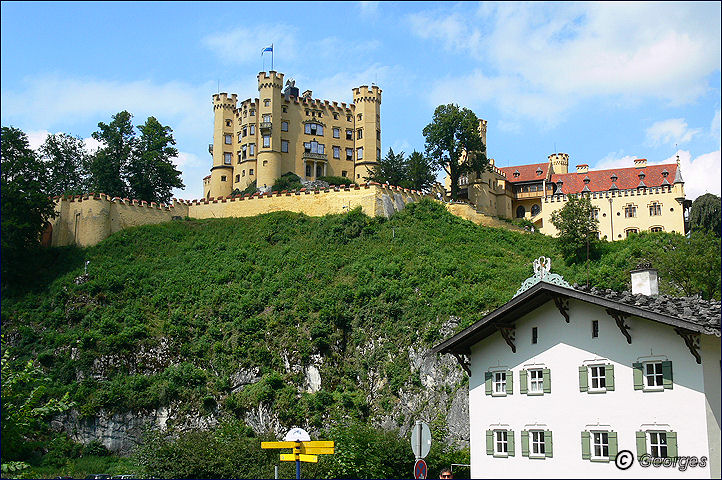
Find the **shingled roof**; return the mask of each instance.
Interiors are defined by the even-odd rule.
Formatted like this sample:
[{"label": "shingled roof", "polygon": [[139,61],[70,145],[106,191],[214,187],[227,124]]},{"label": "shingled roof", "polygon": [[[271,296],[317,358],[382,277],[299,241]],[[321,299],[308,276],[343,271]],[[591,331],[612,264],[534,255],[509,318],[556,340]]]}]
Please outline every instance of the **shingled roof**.
[{"label": "shingled roof", "polygon": [[[642,187],[650,188],[670,185],[676,176],[678,168],[676,164],[658,165],[648,166],[641,168],[633,167],[603,170],[592,170],[582,173],[552,174],[551,181],[557,184],[562,183],[560,193],[569,194],[575,194],[584,191],[598,192],[613,189],[613,185],[620,189],[634,189]],[[584,180],[586,175],[590,181],[585,185]]]},{"label": "shingled roof", "polygon": [[[549,162],[545,163],[524,165],[498,168],[506,175],[506,180],[512,183],[522,182],[539,181],[546,179],[548,179],[549,167]],[[520,174],[515,175],[516,171]]]}]

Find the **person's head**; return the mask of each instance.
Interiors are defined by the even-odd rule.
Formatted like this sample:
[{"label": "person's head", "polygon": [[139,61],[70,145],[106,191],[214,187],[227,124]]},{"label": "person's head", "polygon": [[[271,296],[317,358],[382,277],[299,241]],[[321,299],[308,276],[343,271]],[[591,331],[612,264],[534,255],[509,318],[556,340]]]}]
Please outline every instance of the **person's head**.
[{"label": "person's head", "polygon": [[452,479],[453,477],[453,475],[450,469],[444,468],[446,469],[442,469],[439,476],[440,479]]}]

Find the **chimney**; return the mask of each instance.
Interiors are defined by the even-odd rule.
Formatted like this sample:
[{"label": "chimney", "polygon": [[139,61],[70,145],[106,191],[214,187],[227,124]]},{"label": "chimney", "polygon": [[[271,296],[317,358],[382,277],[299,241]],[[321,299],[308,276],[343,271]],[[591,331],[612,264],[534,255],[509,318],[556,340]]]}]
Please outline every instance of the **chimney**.
[{"label": "chimney", "polygon": [[634,162],[635,167],[638,168],[645,168],[647,165],[647,159],[635,159]]},{"label": "chimney", "polygon": [[581,164],[576,166],[577,172],[579,174],[584,174],[588,173],[588,165],[586,164]]},{"label": "chimney", "polygon": [[631,271],[632,294],[641,294],[649,296],[654,296],[658,295],[658,279],[657,270],[652,268],[651,263],[644,263],[638,265],[636,270]]},{"label": "chimney", "polygon": [[302,93],[302,98],[308,98],[308,99],[312,98],[312,92],[311,90],[307,90]]}]

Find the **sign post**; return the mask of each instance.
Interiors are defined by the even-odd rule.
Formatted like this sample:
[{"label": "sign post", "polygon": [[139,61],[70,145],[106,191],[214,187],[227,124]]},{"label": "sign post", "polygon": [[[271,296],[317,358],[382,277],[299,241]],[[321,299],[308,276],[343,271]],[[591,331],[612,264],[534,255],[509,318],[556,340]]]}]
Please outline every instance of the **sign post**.
[{"label": "sign post", "polygon": [[261,449],[291,448],[293,452],[289,454],[285,453],[280,454],[280,461],[296,461],[296,479],[300,480],[300,466],[301,462],[317,463],[319,454],[334,454],[334,441],[311,441],[307,432],[299,428],[294,428],[287,433],[284,441],[272,442],[261,442]]},{"label": "sign post", "polygon": [[420,420],[417,420],[412,430],[411,439],[411,446],[416,458],[416,462],[414,468],[414,475],[416,479],[426,479],[428,474],[426,462],[422,459],[427,456],[429,452],[431,444],[431,433],[428,424]]}]

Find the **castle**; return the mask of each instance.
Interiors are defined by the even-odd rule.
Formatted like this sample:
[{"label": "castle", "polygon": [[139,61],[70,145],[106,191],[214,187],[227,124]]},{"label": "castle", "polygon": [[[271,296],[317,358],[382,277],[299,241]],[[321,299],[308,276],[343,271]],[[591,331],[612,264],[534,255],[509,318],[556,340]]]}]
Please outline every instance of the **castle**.
[{"label": "castle", "polygon": [[294,81],[288,79],[284,89],[284,74],[271,71],[258,73],[258,98],[245,100],[238,105],[237,94],[220,93],[213,95],[214,123],[213,144],[208,147],[212,157],[211,174],[203,179],[203,190],[205,199],[229,196],[235,191],[242,191],[255,181],[258,189],[271,187],[281,175],[291,172],[309,181],[326,176],[346,177],[358,183],[363,183],[381,155],[380,133],[380,117],[381,91],[376,85],[353,88],[353,104],[324,101],[312,98],[312,91],[306,89],[300,97]]},{"label": "castle", "polygon": [[[491,158],[489,168],[480,175],[472,173],[459,179],[460,196],[474,205],[479,213],[506,218],[521,218],[532,222],[538,231],[553,236],[559,233],[550,220],[552,214],[562,208],[570,195],[584,194],[589,197],[594,208],[593,214],[599,221],[599,237],[609,240],[620,240],[633,233],[644,231],[661,231],[686,233],[688,226],[685,221],[686,211],[691,205],[691,201],[685,199],[684,184],[678,159],[676,164],[647,165],[647,159],[636,159],[633,166],[606,170],[590,170],[587,164],[576,165],[576,172],[569,172],[569,155],[565,153],[555,153],[548,156],[548,162],[499,168]],[[487,121],[479,120],[479,132],[486,146]],[[450,180],[447,175],[445,187],[450,190]]]}]

